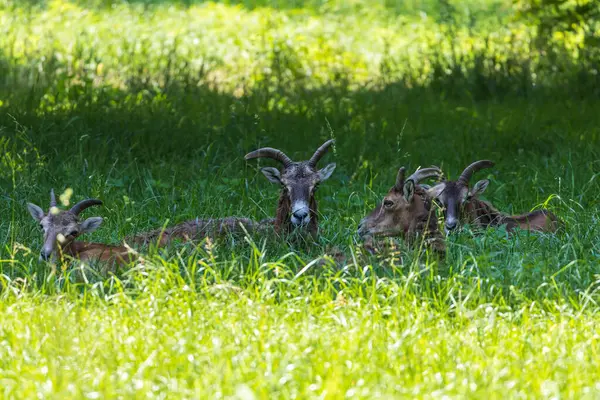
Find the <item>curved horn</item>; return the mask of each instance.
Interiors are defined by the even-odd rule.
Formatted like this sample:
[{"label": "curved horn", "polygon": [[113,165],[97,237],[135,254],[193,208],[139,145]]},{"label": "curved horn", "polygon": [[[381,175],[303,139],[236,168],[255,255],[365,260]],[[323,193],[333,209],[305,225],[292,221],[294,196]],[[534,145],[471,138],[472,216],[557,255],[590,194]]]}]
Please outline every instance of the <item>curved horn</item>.
[{"label": "curved horn", "polygon": [[54,191],[55,190],[51,189],[50,196],[50,208],[58,206],[57,205],[57,203]]},{"label": "curved horn", "polygon": [[416,171],[406,179],[408,180],[412,180],[416,185],[422,180],[429,178],[439,178],[442,176],[442,172],[437,166],[433,166],[429,168],[420,169]]},{"label": "curved horn", "polygon": [[308,163],[311,167],[315,167],[318,162],[325,154],[331,146],[336,141],[332,139],[330,139],[320,146],[315,152],[308,162]]},{"label": "curved horn", "polygon": [[480,160],[473,163],[464,169],[464,170],[458,179],[458,182],[464,185],[468,185],[471,178],[474,173],[482,169],[494,167],[495,163],[489,160]]},{"label": "curved horn", "polygon": [[406,170],[405,167],[401,167],[398,172],[395,185],[394,186],[395,188],[400,189],[402,188],[404,182],[405,170]]},{"label": "curved horn", "polygon": [[257,158],[270,158],[283,163],[284,167],[290,166],[293,162],[286,154],[279,150],[274,148],[266,147],[267,148],[262,148],[246,154],[245,159],[246,160]]},{"label": "curved horn", "polygon": [[68,211],[76,215],[78,215],[83,211],[88,208],[92,206],[98,205],[102,205],[103,203],[102,201],[95,199],[86,199],[79,202],[72,207],[72,208]]}]

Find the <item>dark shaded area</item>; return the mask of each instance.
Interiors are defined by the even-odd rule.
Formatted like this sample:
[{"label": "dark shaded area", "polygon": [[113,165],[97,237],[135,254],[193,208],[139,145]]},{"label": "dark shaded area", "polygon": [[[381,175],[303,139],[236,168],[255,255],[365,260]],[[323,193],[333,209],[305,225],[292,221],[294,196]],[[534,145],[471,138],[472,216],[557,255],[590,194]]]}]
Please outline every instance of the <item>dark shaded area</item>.
[{"label": "dark shaded area", "polygon": [[[517,158],[530,153],[543,158],[566,161],[565,149],[577,154],[597,152],[597,133],[592,127],[600,126],[599,120],[588,118],[598,102],[596,96],[600,86],[600,77],[574,65],[561,71],[555,85],[544,86],[531,83],[527,66],[513,64],[509,58],[502,68],[486,69],[484,55],[475,55],[476,65],[470,69],[442,70],[441,61],[427,85],[417,85],[408,77],[398,80],[385,78],[353,90],[342,74],[336,75],[330,84],[318,89],[307,89],[300,83],[288,81],[275,59],[271,75],[265,76],[263,84],[239,98],[216,89],[207,77],[207,71],[195,71],[185,68],[165,70],[163,77],[146,76],[139,70],[126,77],[127,89],[99,85],[92,80],[71,75],[51,57],[47,58],[43,77],[32,68],[15,67],[0,54],[0,70],[5,79],[0,82],[0,89],[6,106],[0,109],[0,125],[9,137],[25,135],[46,158],[60,157],[76,148],[79,154],[90,154],[97,160],[140,161],[145,164],[178,162],[203,158],[202,170],[219,169],[223,163],[238,162],[243,154],[257,145],[273,145],[285,149],[292,155],[300,155],[309,143],[319,143],[332,136],[337,137],[336,154],[348,164],[348,180],[362,170],[361,161],[393,171],[410,154],[411,165],[426,165],[434,154],[443,154],[445,162],[459,166],[471,161],[473,148],[478,149],[479,158]],[[537,114],[536,131],[527,131],[529,113]],[[345,134],[351,136],[351,144],[343,141]],[[431,141],[432,137],[450,139]]]}]

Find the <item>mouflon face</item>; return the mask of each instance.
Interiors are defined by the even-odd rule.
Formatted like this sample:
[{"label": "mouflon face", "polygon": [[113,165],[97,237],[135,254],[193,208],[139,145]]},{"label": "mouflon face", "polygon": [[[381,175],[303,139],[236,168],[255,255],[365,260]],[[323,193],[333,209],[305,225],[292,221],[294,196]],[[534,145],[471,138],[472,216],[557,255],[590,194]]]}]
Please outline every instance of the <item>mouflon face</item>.
[{"label": "mouflon face", "polygon": [[92,217],[87,219],[82,222],[79,219],[79,213],[90,206],[103,204],[100,200],[90,199],[83,200],[75,205],[69,210],[60,210],[56,205],[56,201],[53,190],[51,193],[51,200],[48,212],[44,212],[42,208],[32,203],[28,203],[27,207],[30,214],[39,224],[43,232],[43,244],[40,254],[40,259],[47,261],[54,255],[58,247],[63,248],[70,244],[73,240],[82,234],[95,231],[101,224],[103,220],[101,217]]},{"label": "mouflon face", "polygon": [[270,182],[281,184],[283,193],[288,199],[290,206],[290,222],[295,226],[308,225],[311,217],[311,203],[313,203],[314,194],[319,184],[329,178],[335,169],[335,164],[331,164],[320,170],[318,170],[306,162],[292,163],[290,166],[280,171],[275,168],[268,167],[261,170]]},{"label": "mouflon face", "polygon": [[486,160],[482,160],[473,163],[467,167],[456,181],[448,181],[442,182],[430,188],[427,192],[430,197],[436,199],[443,208],[445,232],[449,233],[457,229],[462,221],[466,220],[465,210],[468,206],[470,201],[476,198],[485,191],[489,184],[489,180],[480,180],[470,190],[469,185],[470,179],[474,173],[482,169],[492,167],[494,162]]},{"label": "mouflon face", "polygon": [[405,169],[403,166],[399,171],[395,185],[391,188],[383,199],[359,224],[358,233],[361,237],[374,236],[398,236],[405,237],[410,233],[415,233],[423,227],[423,221],[427,221],[430,217],[431,203],[427,197],[425,190],[417,184],[422,179],[441,176],[441,171],[436,167],[419,170],[408,178],[404,179]]},{"label": "mouflon face", "polygon": [[262,148],[245,155],[246,160],[257,158],[268,158],[278,161],[282,164],[281,170],[273,167],[265,167],[260,170],[270,182],[280,185],[282,189],[275,224],[279,226],[286,225],[293,227],[305,226],[310,225],[312,231],[316,232],[316,225],[317,205],[314,194],[319,184],[329,178],[337,166],[333,162],[322,169],[317,169],[317,163],[326,153],[333,144],[335,140],[329,140],[320,146],[309,160],[305,161],[295,162],[281,151],[273,148]]}]

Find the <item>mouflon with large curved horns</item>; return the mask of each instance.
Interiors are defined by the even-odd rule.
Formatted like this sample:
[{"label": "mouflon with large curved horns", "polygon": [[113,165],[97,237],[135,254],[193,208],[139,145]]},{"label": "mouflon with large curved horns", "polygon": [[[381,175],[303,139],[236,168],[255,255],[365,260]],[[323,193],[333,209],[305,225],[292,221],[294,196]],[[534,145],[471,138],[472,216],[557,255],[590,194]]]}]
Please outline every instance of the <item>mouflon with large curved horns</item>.
[{"label": "mouflon with large curved horns", "polygon": [[454,231],[463,223],[469,223],[479,228],[487,228],[491,226],[506,225],[508,231],[518,227],[529,230],[554,232],[558,227],[558,218],[549,211],[544,209],[535,211],[525,214],[512,216],[499,211],[490,203],[479,199],[478,196],[484,192],[490,183],[488,179],[478,181],[470,189],[470,180],[475,173],[481,170],[493,167],[495,163],[489,160],[479,160],[466,167],[456,181],[447,181],[441,182],[428,190],[428,194],[439,201],[444,208],[445,229],[448,233]]},{"label": "mouflon with large curved horns", "polygon": [[265,167],[261,169],[266,178],[273,183],[279,184],[282,188],[278,204],[275,222],[275,228],[277,232],[288,232],[299,227],[306,227],[311,234],[316,235],[318,231],[317,204],[314,194],[319,184],[329,178],[336,167],[334,162],[317,171],[317,164],[333,144],[335,140],[328,140],[315,151],[311,158],[305,161],[294,161],[280,150],[269,147],[259,149],[249,153],[245,156],[246,160],[258,158],[268,158],[278,161],[283,165],[281,170],[271,167]]}]

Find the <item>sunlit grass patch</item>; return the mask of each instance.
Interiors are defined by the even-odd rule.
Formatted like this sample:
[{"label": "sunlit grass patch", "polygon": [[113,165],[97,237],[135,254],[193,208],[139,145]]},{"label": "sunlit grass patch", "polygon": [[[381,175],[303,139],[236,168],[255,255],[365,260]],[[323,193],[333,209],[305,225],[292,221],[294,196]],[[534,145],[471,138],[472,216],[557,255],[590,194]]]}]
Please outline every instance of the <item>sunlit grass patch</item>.
[{"label": "sunlit grass patch", "polygon": [[[285,96],[285,92],[319,88],[333,84],[344,84],[356,89],[368,84],[377,86],[393,81],[411,87],[443,85],[449,94],[458,95],[461,87],[467,87],[477,96],[499,95],[505,91],[527,92],[539,87],[566,83],[552,71],[559,67],[565,79],[576,79],[568,73],[581,57],[581,35],[565,33],[556,44],[561,60],[549,64],[535,46],[535,28],[502,14],[499,20],[486,19],[487,14],[470,2],[464,9],[452,6],[442,13],[453,17],[423,13],[395,13],[382,4],[369,6],[361,0],[347,10],[339,4],[298,12],[270,7],[249,8],[239,5],[205,2],[191,4],[158,2],[154,4],[118,2],[109,7],[90,6],[83,2],[58,0],[30,6],[8,2],[0,10],[0,21],[6,32],[0,39],[0,47],[3,51],[1,68],[13,84],[9,92],[19,90],[17,83],[29,88],[31,101],[41,101],[42,111],[58,107],[74,107],[76,103],[96,102],[98,98],[91,93],[99,88],[137,90],[143,87],[163,88],[175,85],[209,85],[236,96],[262,90],[275,91],[276,97]],[[582,73],[593,73],[592,66],[580,64]]]},{"label": "sunlit grass patch", "polygon": [[387,286],[387,296],[378,296],[369,285],[362,294],[349,290],[335,298],[332,291],[315,289],[311,293],[298,286],[277,300],[260,289],[263,285],[246,289],[220,284],[200,293],[180,284],[150,286],[133,301],[124,292],[105,297],[96,287],[81,297],[63,296],[59,299],[21,294],[6,296],[0,306],[3,317],[0,328],[3,371],[14,371],[5,378],[4,396],[19,397],[42,393],[48,396],[95,396],[134,395],[157,396],[165,391],[176,397],[230,396],[243,389],[260,397],[315,397],[325,395],[336,398],[348,395],[367,397],[446,395],[476,397],[498,392],[507,396],[544,397],[564,393],[593,398],[600,389],[597,385],[598,339],[595,328],[598,322],[594,314],[563,311],[541,311],[535,307],[512,311],[489,304],[470,310],[461,308],[459,303],[446,311],[433,309],[410,296],[398,297],[390,294],[399,289],[394,282],[380,281],[378,287]]}]

